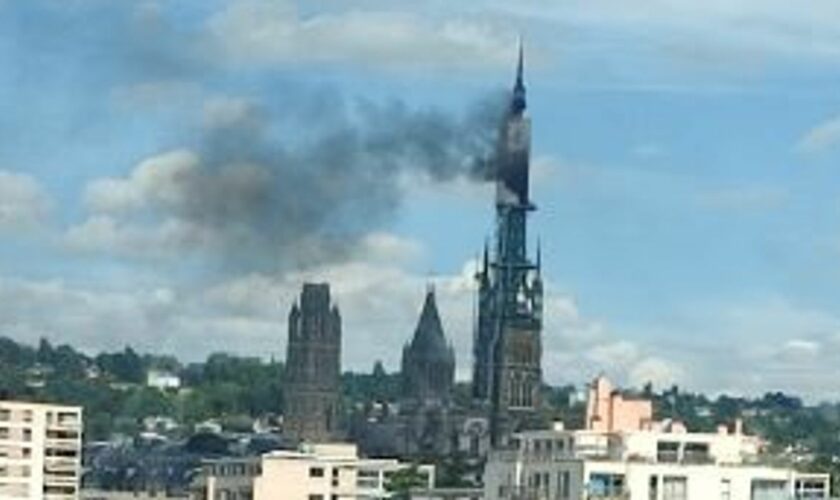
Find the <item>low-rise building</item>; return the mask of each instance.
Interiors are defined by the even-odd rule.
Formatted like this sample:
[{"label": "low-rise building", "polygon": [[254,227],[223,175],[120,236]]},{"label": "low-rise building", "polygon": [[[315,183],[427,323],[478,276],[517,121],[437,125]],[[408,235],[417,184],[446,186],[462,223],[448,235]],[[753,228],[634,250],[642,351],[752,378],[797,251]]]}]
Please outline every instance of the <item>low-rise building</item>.
[{"label": "low-rise building", "polygon": [[164,370],[151,369],[147,372],[146,385],[149,387],[156,388],[162,390],[178,390],[181,386],[181,379],[177,374]]},{"label": "low-rise building", "polygon": [[411,500],[483,500],[484,496],[483,488],[417,488],[411,490],[409,496]]},{"label": "low-rise building", "polygon": [[[526,432],[515,435],[509,448],[491,451],[484,475],[486,500],[754,500],[829,499],[830,475],[802,473],[789,466],[780,465],[764,454],[762,440],[745,434],[739,422],[729,428],[722,426],[712,433],[691,433],[679,422],[648,422],[646,409],[640,401],[630,406],[630,415],[621,415],[620,405],[608,404],[603,396],[600,403],[588,405],[588,428],[581,430],[564,430],[561,424],[552,430]],[[606,408],[610,408],[607,420],[591,413],[600,411],[602,417]]]},{"label": "low-rise building", "polygon": [[[296,451],[275,451],[254,458],[229,458],[205,461],[193,489],[193,500],[214,500],[220,498],[235,498],[239,500],[371,500],[389,498],[386,487],[389,476],[395,472],[406,469],[409,465],[388,459],[367,459],[359,457],[356,446],[351,444],[304,444]],[[422,475],[429,489],[434,483],[434,466],[418,466],[418,473]]]},{"label": "low-rise building", "polygon": [[111,491],[91,489],[82,489],[81,500],[190,500],[188,496],[174,494],[158,491]]},{"label": "low-rise building", "polygon": [[78,407],[22,402],[0,401],[0,498],[11,498],[37,500],[67,500],[79,498],[81,458],[82,409]]}]

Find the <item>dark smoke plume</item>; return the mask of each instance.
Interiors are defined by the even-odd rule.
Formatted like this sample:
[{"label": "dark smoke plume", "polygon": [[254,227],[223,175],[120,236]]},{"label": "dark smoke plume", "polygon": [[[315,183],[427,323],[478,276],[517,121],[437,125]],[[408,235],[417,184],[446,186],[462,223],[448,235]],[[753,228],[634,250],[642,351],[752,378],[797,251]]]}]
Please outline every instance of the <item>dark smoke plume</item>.
[{"label": "dark smoke plume", "polygon": [[[250,102],[208,125],[199,149],[200,165],[189,176],[173,179],[176,202],[157,207],[159,215],[178,220],[202,234],[205,247],[195,246],[230,269],[284,270],[341,259],[355,251],[361,238],[370,230],[387,221],[401,203],[405,181],[423,178],[442,183],[460,178],[482,182],[491,178],[495,138],[504,108],[503,94],[477,101],[460,117],[433,108],[415,109],[396,101],[383,105],[364,100],[349,104],[333,95],[334,111],[321,116],[308,116],[303,124],[294,111],[282,116]],[[297,132],[295,140],[284,140],[282,133]],[[313,103],[297,103],[311,109]]]},{"label": "dark smoke plume", "polygon": [[[132,229],[166,228],[159,240],[173,249],[179,264],[185,259],[205,258],[225,270],[285,270],[343,258],[357,250],[361,237],[387,222],[401,203],[405,179],[425,177],[443,183],[460,177],[482,182],[493,176],[492,160],[495,138],[505,106],[503,92],[479,100],[460,115],[431,108],[414,109],[402,102],[348,101],[337,92],[320,89],[301,90],[280,82],[270,93],[284,99],[233,105],[208,121],[199,141],[190,148],[198,154],[198,164],[175,175],[160,175],[138,212],[122,216],[120,222]],[[200,28],[172,24],[162,10],[166,4],[122,2],[94,2],[90,5],[32,0],[21,5],[48,26],[53,36],[24,39],[20,43],[62,52],[66,58],[77,60],[81,69],[94,65],[95,84],[122,85],[162,82],[217,82],[238,78],[239,67],[225,65],[212,34]],[[106,16],[109,22],[88,23],[91,15]],[[84,45],[64,44],[62,40],[84,40]]]}]

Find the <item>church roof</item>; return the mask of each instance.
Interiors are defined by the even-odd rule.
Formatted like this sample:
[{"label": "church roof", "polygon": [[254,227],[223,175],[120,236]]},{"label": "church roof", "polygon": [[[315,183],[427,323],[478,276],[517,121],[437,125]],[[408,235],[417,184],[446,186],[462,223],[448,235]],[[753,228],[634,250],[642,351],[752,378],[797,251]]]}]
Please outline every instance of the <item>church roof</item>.
[{"label": "church roof", "polygon": [[448,358],[450,355],[450,349],[447,343],[436,304],[434,290],[430,289],[427,293],[423,307],[410,347],[414,354],[421,355],[428,357],[435,357]]}]

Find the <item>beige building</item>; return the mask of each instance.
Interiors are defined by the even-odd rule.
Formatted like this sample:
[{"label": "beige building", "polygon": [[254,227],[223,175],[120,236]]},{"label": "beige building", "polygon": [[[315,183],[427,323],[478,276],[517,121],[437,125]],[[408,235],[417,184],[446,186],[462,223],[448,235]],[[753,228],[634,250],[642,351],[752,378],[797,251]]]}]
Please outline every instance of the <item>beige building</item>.
[{"label": "beige building", "polygon": [[651,425],[653,418],[653,406],[651,401],[640,399],[627,399],[620,392],[616,391],[610,382],[605,377],[600,376],[590,385],[587,402],[586,429],[605,432],[614,432],[620,430],[640,430]]},{"label": "beige building", "polygon": [[0,401],[0,499],[67,500],[79,498],[81,460],[82,409],[78,407],[20,402]]},{"label": "beige building", "polygon": [[[491,452],[484,474],[485,500],[776,500],[809,500],[829,498],[830,477],[826,474],[806,474],[784,466],[762,453],[763,443],[758,438],[743,434],[740,422],[729,428],[722,426],[714,433],[691,433],[679,422],[652,422],[643,404],[630,404],[629,415],[620,415],[621,404],[606,403],[603,399],[588,405],[587,429],[567,431],[560,424],[553,430],[527,432],[516,435],[508,448]],[[609,418],[594,418],[593,411],[604,415],[605,408],[611,408]],[[593,386],[609,387],[596,381]],[[602,396],[596,389],[590,395]]]},{"label": "beige building", "polygon": [[170,495],[163,492],[153,492],[139,491],[135,492],[117,491],[105,491],[99,490],[83,489],[81,495],[81,500],[190,500],[188,496],[174,495]]},{"label": "beige building", "polygon": [[[205,463],[193,489],[193,500],[371,500],[388,498],[386,484],[389,475],[408,466],[395,460],[367,459],[359,458],[355,444],[304,444],[296,451],[277,451],[253,458],[212,460]],[[420,466],[418,470],[424,477],[429,488],[434,484],[434,466]]]}]

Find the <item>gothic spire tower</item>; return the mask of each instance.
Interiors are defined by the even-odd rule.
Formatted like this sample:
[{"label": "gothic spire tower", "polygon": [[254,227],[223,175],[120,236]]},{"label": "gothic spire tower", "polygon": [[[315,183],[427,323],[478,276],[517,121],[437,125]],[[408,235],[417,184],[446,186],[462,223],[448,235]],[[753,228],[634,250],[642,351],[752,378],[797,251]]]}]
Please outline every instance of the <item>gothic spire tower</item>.
[{"label": "gothic spire tower", "polygon": [[516,78],[509,105],[500,128],[496,156],[496,218],[495,241],[491,256],[486,250],[483,264],[478,273],[478,314],[474,342],[473,397],[490,405],[493,443],[502,446],[510,433],[528,426],[540,404],[539,395],[541,379],[543,293],[539,265],[530,260],[527,253],[527,217],[535,208],[529,197],[530,141],[530,120],[526,113],[527,105],[524,78],[524,53],[520,42]]},{"label": "gothic spire tower", "polygon": [[326,442],[335,440],[339,433],[341,330],[341,319],[338,308],[331,300],[329,284],[304,283],[299,302],[293,305],[289,314],[287,352],[285,374],[285,425],[287,433],[298,440],[312,442]]}]

